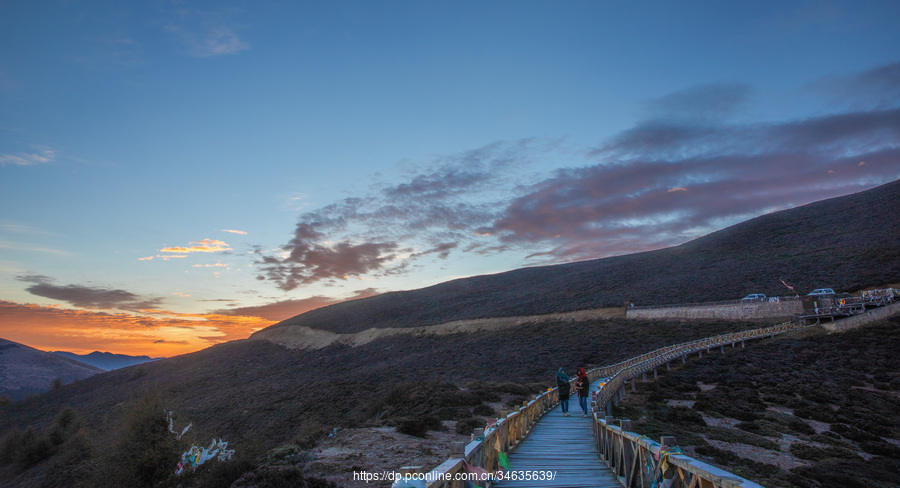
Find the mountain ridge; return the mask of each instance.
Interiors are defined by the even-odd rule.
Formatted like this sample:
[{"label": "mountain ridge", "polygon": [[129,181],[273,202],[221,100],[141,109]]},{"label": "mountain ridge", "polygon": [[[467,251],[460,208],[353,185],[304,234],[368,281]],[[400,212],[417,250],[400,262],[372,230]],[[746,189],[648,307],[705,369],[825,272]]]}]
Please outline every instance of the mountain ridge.
[{"label": "mountain ridge", "polygon": [[62,384],[67,384],[77,380],[81,380],[105,372],[102,369],[50,353],[38,350],[25,345],[0,338],[0,396],[7,396],[14,401],[19,400],[29,395],[45,392],[53,387],[56,380],[60,380]]},{"label": "mountain ridge", "polygon": [[678,246],[620,256],[556,265],[522,268],[501,273],[462,278],[415,290],[397,291],[328,306],[301,314],[263,330],[298,325],[344,334],[361,332],[371,328],[395,328],[434,325],[455,320],[538,315],[622,306],[625,302],[646,305],[738,299],[752,292],[775,296],[789,292],[782,280],[801,294],[823,286],[848,291],[900,281],[900,221],[883,210],[900,207],[900,179],[868,190],[763,215],[711,233]]},{"label": "mountain ridge", "polygon": [[139,356],[134,356],[105,352],[95,351],[85,355],[81,355],[65,351],[54,351],[51,353],[64,357],[108,371],[113,370],[157,360],[161,358],[151,358],[145,355]]}]

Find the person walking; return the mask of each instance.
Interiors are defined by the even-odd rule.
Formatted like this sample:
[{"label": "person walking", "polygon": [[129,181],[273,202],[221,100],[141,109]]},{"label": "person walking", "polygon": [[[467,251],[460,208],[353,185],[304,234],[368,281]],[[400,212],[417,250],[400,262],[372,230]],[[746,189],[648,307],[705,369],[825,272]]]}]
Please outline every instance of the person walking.
[{"label": "person walking", "polygon": [[579,399],[579,404],[583,411],[583,417],[588,417],[588,400],[590,388],[590,381],[586,374],[585,368],[579,368],[577,371],[577,378],[575,386]]},{"label": "person walking", "polygon": [[569,378],[563,368],[559,368],[556,377],[560,401],[562,408],[563,416],[569,416],[569,407],[570,387]]}]

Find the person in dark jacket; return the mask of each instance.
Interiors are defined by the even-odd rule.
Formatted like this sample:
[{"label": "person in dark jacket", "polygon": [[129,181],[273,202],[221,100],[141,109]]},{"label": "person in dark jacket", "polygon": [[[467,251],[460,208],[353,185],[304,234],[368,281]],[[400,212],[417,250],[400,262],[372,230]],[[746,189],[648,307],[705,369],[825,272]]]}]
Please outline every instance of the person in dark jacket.
[{"label": "person in dark jacket", "polygon": [[569,416],[569,403],[570,389],[569,378],[563,368],[559,368],[556,377],[559,394],[559,398],[564,416]]},{"label": "person in dark jacket", "polygon": [[586,374],[585,368],[579,368],[577,371],[577,378],[575,386],[579,399],[579,403],[583,411],[583,417],[588,417],[588,400],[590,389],[590,381]]}]

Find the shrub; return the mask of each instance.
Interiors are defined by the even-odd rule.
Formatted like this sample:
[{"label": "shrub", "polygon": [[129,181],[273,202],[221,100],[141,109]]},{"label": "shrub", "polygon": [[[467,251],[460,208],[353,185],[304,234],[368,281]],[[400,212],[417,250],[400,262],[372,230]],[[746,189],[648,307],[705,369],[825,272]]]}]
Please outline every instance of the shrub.
[{"label": "shrub", "polygon": [[153,394],[146,394],[136,400],[127,411],[124,422],[120,428],[117,436],[118,440],[109,456],[104,456],[107,461],[106,474],[110,479],[121,486],[148,487],[153,486],[168,478],[173,471],[185,446],[180,446],[174,435],[168,431],[168,422],[161,398]]},{"label": "shrub", "polygon": [[23,471],[36,464],[50,457],[54,452],[54,447],[51,441],[47,437],[39,435],[29,426],[22,435],[20,445],[16,451],[14,457],[14,465],[17,471]]},{"label": "shrub", "polygon": [[397,421],[397,432],[422,438],[426,436],[428,430],[438,430],[443,428],[441,420],[434,416],[421,416],[423,417],[404,418]]},{"label": "shrub", "polygon": [[76,410],[70,407],[66,407],[56,416],[48,430],[47,436],[52,443],[57,446],[63,443],[82,426],[82,419]]},{"label": "shrub", "polygon": [[791,454],[798,458],[814,461],[818,461],[829,458],[848,459],[861,459],[858,455],[849,449],[843,447],[833,446],[822,448],[796,442],[791,444],[790,449]]},{"label": "shrub", "polygon": [[691,408],[683,406],[676,406],[667,409],[667,413],[666,418],[670,421],[683,424],[698,425],[707,425],[700,414]]},{"label": "shrub", "polygon": [[479,415],[492,418],[496,417],[497,413],[493,408],[489,406],[484,404],[480,404],[473,409],[473,415]]},{"label": "shrub", "polygon": [[19,448],[22,444],[22,439],[23,433],[18,429],[14,428],[3,435],[2,439],[0,439],[0,464],[6,465],[11,464],[15,461],[16,454]]},{"label": "shrub", "polygon": [[470,418],[464,419],[457,421],[456,428],[456,433],[465,435],[472,434],[475,428],[479,428],[485,426],[485,422],[482,418],[472,417]]}]

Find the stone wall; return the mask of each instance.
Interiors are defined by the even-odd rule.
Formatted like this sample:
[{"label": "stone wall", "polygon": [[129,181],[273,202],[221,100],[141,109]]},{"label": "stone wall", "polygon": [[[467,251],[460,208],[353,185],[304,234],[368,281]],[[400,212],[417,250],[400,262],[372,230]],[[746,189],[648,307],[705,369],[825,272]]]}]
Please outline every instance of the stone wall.
[{"label": "stone wall", "polygon": [[637,319],[731,319],[744,320],[778,318],[790,318],[803,312],[802,303],[798,300],[775,302],[759,302],[712,304],[700,304],[679,306],[644,308],[629,308],[626,312],[626,318]]},{"label": "stone wall", "polygon": [[856,328],[866,325],[873,322],[891,317],[900,313],[900,301],[889,305],[866,311],[866,313],[845,318],[829,323],[823,323],[822,326],[830,332],[838,332]]}]

